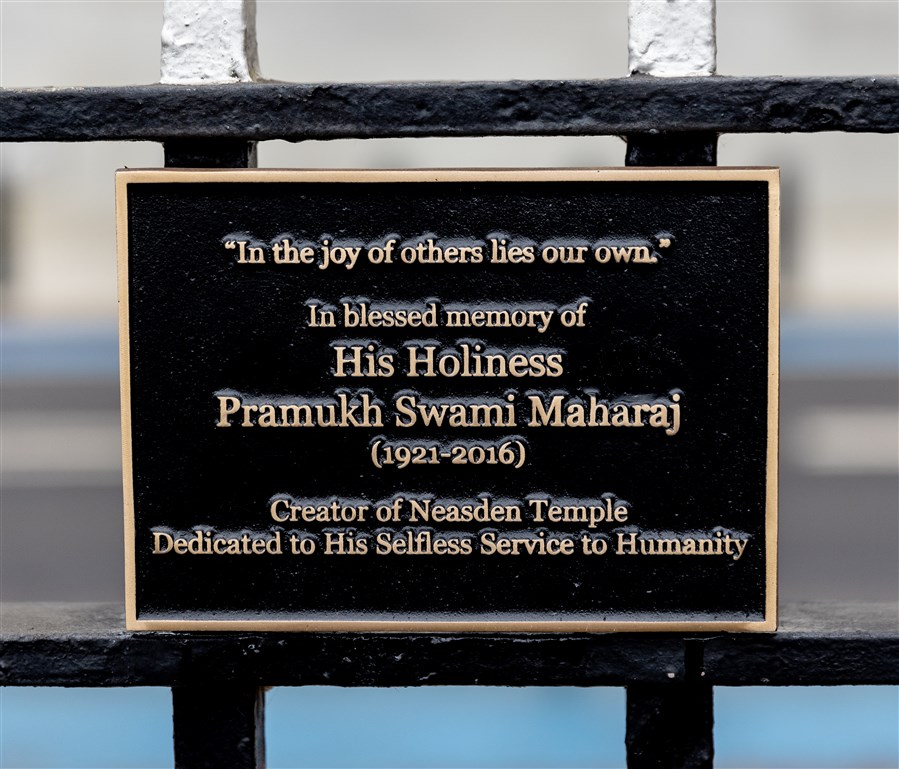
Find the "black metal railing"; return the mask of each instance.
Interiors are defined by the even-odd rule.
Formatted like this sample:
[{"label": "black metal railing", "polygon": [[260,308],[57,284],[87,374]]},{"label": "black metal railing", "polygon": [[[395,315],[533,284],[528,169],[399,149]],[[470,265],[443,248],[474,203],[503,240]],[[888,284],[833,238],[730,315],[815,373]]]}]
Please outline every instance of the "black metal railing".
[{"label": "black metal railing", "polygon": [[[5,604],[2,609],[0,684],[10,686],[171,686],[176,767],[260,767],[264,765],[264,687],[315,685],[360,686],[480,685],[497,686],[618,686],[627,688],[627,755],[630,769],[711,767],[713,762],[713,690],[715,686],[899,684],[899,627],[894,605],[832,604],[782,606],[780,630],[767,634],[573,634],[174,633],[125,631],[121,606],[102,604]],[[305,85],[267,82],[229,85],[0,90],[0,141],[158,141],[165,144],[167,167],[234,167],[254,165],[256,141],[394,137],[526,135],[619,135],[628,138],[627,165],[714,165],[720,133],[845,131],[887,133],[899,132],[899,79],[892,77],[812,78],[635,78],[583,81]]]},{"label": "black metal railing", "polygon": [[263,687],[274,686],[615,686],[627,689],[626,739],[629,768],[711,767],[713,751],[713,690],[715,686],[821,686],[899,683],[899,631],[893,604],[791,604],[782,608],[780,630],[769,634],[551,634],[265,633],[126,632],[121,606],[109,604],[4,604],[0,683],[9,686],[69,686],[92,687],[159,686],[172,687],[176,767],[263,767]]}]

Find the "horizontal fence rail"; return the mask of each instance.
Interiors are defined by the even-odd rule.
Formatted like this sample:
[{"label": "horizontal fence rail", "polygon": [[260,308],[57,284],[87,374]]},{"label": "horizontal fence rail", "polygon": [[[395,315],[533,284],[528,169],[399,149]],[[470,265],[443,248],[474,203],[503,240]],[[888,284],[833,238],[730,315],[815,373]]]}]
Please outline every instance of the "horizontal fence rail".
[{"label": "horizontal fence rail", "polygon": [[751,77],[661,78],[635,76],[609,80],[308,84],[261,82],[214,85],[157,85],[87,88],[1,90],[0,95],[0,141],[88,141],[109,140],[168,141],[181,139],[304,140],[405,137],[528,135],[611,135],[676,133],[857,132],[889,133],[899,131],[899,78],[894,76],[826,78]]},{"label": "horizontal fence rail", "polygon": [[184,632],[125,631],[121,604],[43,604],[3,604],[0,661],[0,686],[176,686],[199,682],[256,685],[418,686],[430,685],[545,686],[623,686],[635,684],[784,685],[899,684],[899,625],[896,606],[886,604],[813,603],[784,605],[776,634],[664,634],[628,633],[568,634],[487,633],[483,634]]}]

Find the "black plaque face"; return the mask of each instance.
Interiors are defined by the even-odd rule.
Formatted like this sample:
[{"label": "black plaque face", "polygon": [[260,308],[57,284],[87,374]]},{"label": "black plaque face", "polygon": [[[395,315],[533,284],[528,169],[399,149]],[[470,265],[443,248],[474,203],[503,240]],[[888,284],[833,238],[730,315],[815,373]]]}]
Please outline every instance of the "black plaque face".
[{"label": "black plaque face", "polygon": [[778,172],[772,168],[549,171],[123,171],[117,176],[126,526],[127,622],[131,629],[600,630],[772,630],[776,621],[776,513]]}]

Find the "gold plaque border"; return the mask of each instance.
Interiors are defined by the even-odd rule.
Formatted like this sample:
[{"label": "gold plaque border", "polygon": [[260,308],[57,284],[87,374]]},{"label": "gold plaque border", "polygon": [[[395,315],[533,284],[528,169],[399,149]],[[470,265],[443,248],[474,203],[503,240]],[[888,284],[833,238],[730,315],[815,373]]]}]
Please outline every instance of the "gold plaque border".
[{"label": "gold plaque border", "polygon": [[[116,203],[123,472],[125,552],[125,614],[127,630],[188,631],[222,631],[445,632],[771,632],[777,628],[777,548],[779,368],[779,311],[780,169],[771,167],[654,167],[650,168],[546,169],[507,170],[495,169],[352,170],[234,169],[125,169],[116,172]],[[223,620],[141,620],[137,617],[136,592],[135,533],[132,456],[130,384],[131,380],[128,287],[128,185],[134,183],[268,182],[345,183],[406,182],[475,182],[580,181],[611,182],[628,181],[760,181],[768,183],[769,209],[769,237],[768,400],[765,533],[766,549],[765,619],[758,621],[504,621],[409,621]]]}]

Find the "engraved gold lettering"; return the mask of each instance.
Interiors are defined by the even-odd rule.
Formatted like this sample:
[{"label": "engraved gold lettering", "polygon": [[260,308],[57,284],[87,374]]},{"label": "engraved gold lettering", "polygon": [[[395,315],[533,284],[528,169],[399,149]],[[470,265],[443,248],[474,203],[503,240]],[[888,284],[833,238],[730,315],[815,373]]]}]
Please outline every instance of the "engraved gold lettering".
[{"label": "engraved gold lettering", "polygon": [[307,305],[309,309],[309,315],[308,324],[310,328],[334,328],[337,324],[337,319],[336,314],[332,309],[320,306],[315,301],[308,301]]},{"label": "engraved gold lettering", "polygon": [[490,238],[491,254],[490,261],[495,264],[503,264],[507,263],[516,264],[527,264],[535,262],[535,251],[533,246],[509,246],[505,238]]},{"label": "engraved gold lettering", "polygon": [[589,249],[585,246],[545,245],[541,252],[541,257],[545,263],[552,264],[558,262],[564,264],[583,264],[585,260],[585,256]]},{"label": "engraved gold lettering", "polygon": [[470,504],[440,503],[428,498],[419,500],[409,498],[410,510],[409,521],[413,523],[467,523],[474,522],[483,523],[522,522],[521,507],[514,505],[494,505],[488,497],[480,497],[476,503]]},{"label": "engraved gold lettering", "polygon": [[514,556],[521,555],[572,555],[575,550],[575,541],[569,537],[551,536],[544,531],[532,532],[522,532],[517,535],[510,533],[499,533],[491,531],[482,532],[479,539],[481,554],[486,555]]},{"label": "engraved gold lettering", "polygon": [[280,530],[269,533],[257,533],[243,532],[239,534],[213,531],[203,528],[197,528],[188,536],[181,532],[170,533],[153,531],[153,555],[160,555],[171,553],[178,555],[278,555],[282,553],[282,536]]},{"label": "engraved gold lettering", "polygon": [[616,263],[653,264],[658,261],[656,257],[652,255],[648,247],[642,246],[608,244],[595,247],[594,252],[594,260],[601,264],[605,264],[613,261]]},{"label": "engraved gold lettering", "polygon": [[554,310],[528,308],[498,309],[474,309],[462,308],[454,309],[446,308],[446,326],[452,328],[457,327],[470,328],[534,328],[541,334],[547,330],[553,316]]},{"label": "engraved gold lettering", "polygon": [[233,423],[231,417],[239,411],[244,415],[239,425],[244,428],[261,427],[265,428],[298,427],[343,427],[362,428],[383,426],[383,415],[382,404],[365,391],[354,395],[339,391],[333,399],[322,399],[293,402],[264,402],[246,403],[243,395],[216,395],[219,405],[219,418],[216,427],[230,427]]},{"label": "engraved gold lettering", "polygon": [[434,344],[421,345],[407,344],[407,377],[509,377],[558,377],[564,373],[563,354],[559,352],[528,351],[524,352],[507,352],[503,351],[487,352],[484,344],[462,342],[454,349],[443,349]]},{"label": "engraved gold lettering", "polygon": [[368,535],[357,535],[354,530],[350,529],[346,531],[325,532],[324,555],[341,555],[360,556],[365,555],[369,552]]},{"label": "engraved gold lettering", "polygon": [[356,303],[343,301],[343,323],[346,328],[366,327],[379,328],[398,328],[437,327],[439,323],[439,317],[438,306],[436,302],[427,303],[424,310],[412,309],[404,307],[386,307],[373,309],[367,300]]},{"label": "engraved gold lettering", "polygon": [[240,399],[232,396],[218,396],[219,404],[219,412],[220,416],[216,427],[228,427],[231,425],[229,417],[240,409],[241,403]]},{"label": "engraved gold lettering", "polygon": [[433,238],[428,239],[404,246],[399,251],[400,260],[406,264],[480,264],[484,257],[482,245],[471,246],[438,245],[438,241]]},{"label": "engraved gold lettering", "polygon": [[[600,400],[594,393],[586,393],[585,398],[556,394],[547,399],[536,393],[527,396],[530,407],[530,418],[527,424],[531,427],[644,427],[663,428],[666,435],[673,436],[679,432],[681,424],[680,392],[672,392],[667,399],[654,399],[650,402],[633,400],[610,402]],[[650,416],[647,424],[642,417],[645,412]]]},{"label": "engraved gold lettering", "polygon": [[276,264],[304,264],[308,265],[315,263],[315,253],[314,249],[308,246],[298,248],[293,245],[290,240],[285,238],[272,246],[273,257]]},{"label": "engraved gold lettering", "polygon": [[418,394],[398,395],[393,403],[397,413],[394,426],[406,428],[417,426],[454,427],[516,427],[515,406],[515,396],[512,392],[505,396],[507,402],[449,401],[421,399]]},{"label": "engraved gold lettering", "polygon": [[295,501],[287,497],[277,497],[272,500],[270,507],[271,517],[278,522],[326,523],[331,524],[365,523],[366,519],[366,514],[370,509],[369,504],[346,504],[337,499],[326,502],[319,500],[308,500],[303,503]]},{"label": "engraved gold lettering", "polygon": [[318,267],[319,270],[324,270],[333,265],[344,266],[347,270],[351,270],[355,265],[358,258],[362,250],[361,247],[343,246],[332,245],[330,240],[324,239],[321,246],[322,260]]},{"label": "engraved gold lettering", "polygon": [[627,504],[620,501],[614,501],[609,495],[597,500],[574,500],[560,504],[554,504],[552,500],[547,498],[529,498],[527,503],[535,523],[572,523],[586,526],[593,530],[601,523],[622,523],[628,520],[629,510]]},{"label": "engraved gold lettering", "polygon": [[352,345],[348,346],[334,345],[335,360],[334,377],[391,377],[395,374],[394,355],[391,351],[379,351],[375,344],[371,343],[364,346],[360,345]]},{"label": "engraved gold lettering", "polygon": [[700,556],[729,556],[735,561],[741,558],[749,542],[749,535],[718,529],[711,532],[688,532],[684,533],[631,531],[617,533],[616,554],[621,555],[634,555],[653,556],[657,555]]},{"label": "engraved gold lettering", "polygon": [[376,536],[376,545],[375,554],[380,555],[470,555],[473,551],[473,546],[470,535],[460,535],[436,534],[430,529],[419,528],[417,529],[405,529],[401,532],[380,531]]}]

